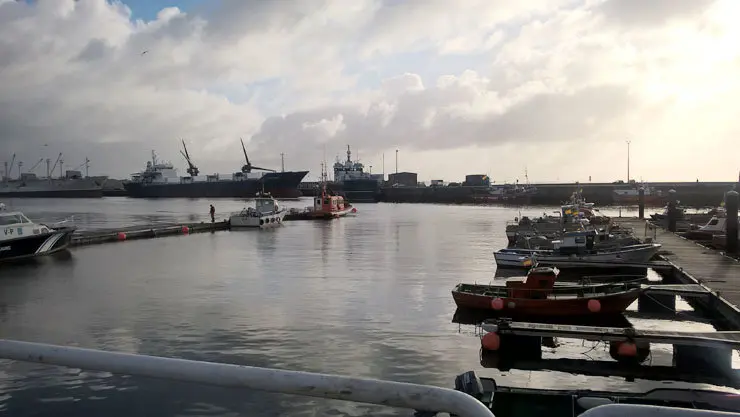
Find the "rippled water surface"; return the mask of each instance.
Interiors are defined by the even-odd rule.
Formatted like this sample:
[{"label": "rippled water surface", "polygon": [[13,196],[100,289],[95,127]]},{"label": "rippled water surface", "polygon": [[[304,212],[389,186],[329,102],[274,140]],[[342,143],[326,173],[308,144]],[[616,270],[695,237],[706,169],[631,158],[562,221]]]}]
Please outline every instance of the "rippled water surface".
[{"label": "rippled water surface", "polygon": [[[4,338],[248,365],[352,375],[452,387],[455,376],[470,369],[497,378],[498,383],[532,387],[645,389],[652,383],[629,384],[618,378],[589,378],[551,372],[498,371],[481,367],[475,328],[452,323],[455,307],[449,291],[459,282],[488,282],[494,279],[493,250],[505,246],[504,222],[520,214],[537,215],[554,208],[519,209],[492,207],[376,204],[359,206],[359,216],[331,222],[292,222],[276,230],[208,233],[76,248],[66,257],[49,258],[32,264],[0,267],[0,332]],[[0,361],[0,413],[13,416],[254,415],[379,415],[400,411],[348,403],[220,388],[5,361]],[[142,200],[109,198],[92,200],[6,200],[9,208],[21,209],[34,220],[55,221],[72,216],[80,228],[89,229],[177,221],[199,221],[207,218],[209,200]],[[545,356],[609,357],[602,346],[566,340],[557,350],[545,349]],[[639,321],[637,326],[704,330],[708,325]],[[244,206],[242,201],[219,200],[214,203],[220,218]],[[670,346],[653,351],[654,362],[670,364]],[[310,199],[286,204],[299,208],[310,203]]]}]

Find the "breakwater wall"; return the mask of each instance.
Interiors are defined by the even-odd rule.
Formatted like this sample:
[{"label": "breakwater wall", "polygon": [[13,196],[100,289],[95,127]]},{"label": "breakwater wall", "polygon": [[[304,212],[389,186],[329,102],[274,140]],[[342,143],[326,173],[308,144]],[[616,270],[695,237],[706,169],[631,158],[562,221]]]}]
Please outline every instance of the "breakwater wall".
[{"label": "breakwater wall", "polygon": [[[628,184],[594,183],[583,184],[565,183],[563,184],[534,184],[537,189],[537,193],[511,202],[517,204],[548,205],[558,205],[568,200],[572,193],[580,188],[584,197],[590,202],[594,202],[598,205],[627,205],[616,201],[614,190],[630,188]],[[382,189],[380,201],[400,203],[449,203],[468,204],[481,203],[487,195],[487,189],[483,187],[387,187]],[[651,183],[650,187],[666,196],[671,189],[676,190],[677,197],[681,205],[696,207],[716,207],[721,203],[725,192],[731,189],[737,183],[729,182],[694,182],[692,183]],[[665,202],[661,199],[654,199],[652,206],[661,206]]]}]

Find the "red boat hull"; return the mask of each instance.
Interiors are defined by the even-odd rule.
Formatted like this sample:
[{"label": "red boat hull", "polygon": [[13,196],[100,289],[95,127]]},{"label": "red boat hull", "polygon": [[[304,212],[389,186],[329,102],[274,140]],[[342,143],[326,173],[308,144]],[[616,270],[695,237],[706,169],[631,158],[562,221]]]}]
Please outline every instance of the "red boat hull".
[{"label": "red boat hull", "polygon": [[[502,297],[503,303],[503,308],[497,311],[492,308],[492,301],[498,297],[453,291],[452,295],[457,306],[461,308],[480,309],[496,311],[508,317],[513,316],[574,316],[599,314],[610,315],[623,313],[638,297],[641,292],[641,289],[632,289],[622,292],[611,294],[589,297],[554,299],[531,299]],[[596,313],[589,310],[588,306],[589,300],[598,300],[600,304],[600,310]]]}]

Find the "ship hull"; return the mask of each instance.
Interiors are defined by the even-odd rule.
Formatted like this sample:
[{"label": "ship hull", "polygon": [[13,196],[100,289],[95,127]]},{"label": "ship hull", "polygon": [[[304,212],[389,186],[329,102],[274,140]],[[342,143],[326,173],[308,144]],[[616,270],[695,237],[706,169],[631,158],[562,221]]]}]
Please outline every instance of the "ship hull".
[{"label": "ship hull", "polygon": [[380,194],[381,188],[379,182],[373,179],[349,179],[351,180],[346,180],[341,183],[341,189],[348,201],[354,203],[377,203],[380,199]]},{"label": "ship hull", "polygon": [[0,191],[0,198],[99,198],[103,197],[103,192],[102,188],[97,188],[95,189],[82,189],[76,190],[72,189],[28,190]]},{"label": "ship hull", "polygon": [[87,178],[69,179],[61,179],[43,180],[39,179],[22,181],[14,180],[0,183],[0,198],[99,198],[103,197],[103,188],[107,181],[107,177],[85,177]]},{"label": "ship hull", "polygon": [[222,181],[160,184],[146,184],[131,182],[124,185],[129,196],[135,198],[253,198],[258,192],[263,191],[269,193],[276,198],[299,198],[302,194],[298,187],[303,178],[307,175],[308,171],[268,173],[259,179],[235,180],[226,180]]}]

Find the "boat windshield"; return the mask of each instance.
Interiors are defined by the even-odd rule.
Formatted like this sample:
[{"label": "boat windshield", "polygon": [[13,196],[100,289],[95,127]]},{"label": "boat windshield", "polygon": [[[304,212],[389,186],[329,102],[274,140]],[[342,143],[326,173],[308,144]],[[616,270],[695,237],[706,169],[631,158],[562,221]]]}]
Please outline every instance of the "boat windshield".
[{"label": "boat windshield", "polygon": [[6,214],[0,215],[0,226],[5,226],[18,224],[25,223],[31,223],[24,215],[17,213],[13,214]]}]

